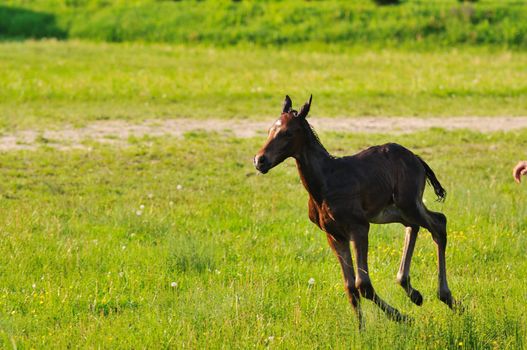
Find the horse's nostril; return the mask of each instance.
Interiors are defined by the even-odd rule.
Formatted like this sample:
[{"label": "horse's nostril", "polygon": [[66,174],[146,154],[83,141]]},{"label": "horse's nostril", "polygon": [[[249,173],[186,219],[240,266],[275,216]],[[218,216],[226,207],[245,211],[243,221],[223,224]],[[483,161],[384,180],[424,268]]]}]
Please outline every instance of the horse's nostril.
[{"label": "horse's nostril", "polygon": [[266,159],[264,155],[259,155],[261,156],[255,156],[254,160],[254,164],[257,165],[261,165],[265,163],[266,161]]},{"label": "horse's nostril", "polygon": [[256,168],[258,170],[264,173],[266,172],[269,165],[267,158],[263,155],[256,155],[254,159],[254,165]]}]

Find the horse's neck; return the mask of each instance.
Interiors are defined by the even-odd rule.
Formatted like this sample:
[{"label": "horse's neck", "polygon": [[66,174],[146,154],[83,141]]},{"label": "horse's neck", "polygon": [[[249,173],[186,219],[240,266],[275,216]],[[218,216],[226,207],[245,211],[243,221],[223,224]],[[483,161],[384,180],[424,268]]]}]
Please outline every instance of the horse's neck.
[{"label": "horse's neck", "polygon": [[313,142],[306,146],[302,152],[296,157],[296,162],[300,177],[304,186],[314,200],[320,203],[322,201],[324,192],[326,188],[326,183],[325,170],[331,164],[329,164],[333,159],[331,156],[321,144],[317,142]]}]

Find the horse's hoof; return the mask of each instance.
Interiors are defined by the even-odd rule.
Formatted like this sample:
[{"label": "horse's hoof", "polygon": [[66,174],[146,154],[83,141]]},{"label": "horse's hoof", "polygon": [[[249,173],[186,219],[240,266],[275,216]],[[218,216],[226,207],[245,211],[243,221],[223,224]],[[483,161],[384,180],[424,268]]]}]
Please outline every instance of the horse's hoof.
[{"label": "horse's hoof", "polygon": [[441,292],[441,290],[438,294],[438,296],[439,300],[446,304],[450,309],[453,309],[454,305],[454,299],[453,299],[451,294],[450,291]]},{"label": "horse's hoof", "polygon": [[395,320],[399,323],[409,324],[409,325],[413,324],[414,320],[412,317],[402,314],[400,314],[398,318]]},{"label": "horse's hoof", "polygon": [[459,301],[454,299],[452,299],[452,305],[451,309],[456,313],[458,314],[462,314],[465,312],[465,308],[463,304]]},{"label": "horse's hoof", "polygon": [[411,292],[409,295],[411,301],[415,304],[419,306],[421,306],[423,302],[423,298],[420,292],[414,289]]},{"label": "horse's hoof", "polygon": [[399,323],[412,324],[413,322],[413,318],[409,316],[403,314],[398,311],[396,311],[393,313],[388,315],[391,320]]}]

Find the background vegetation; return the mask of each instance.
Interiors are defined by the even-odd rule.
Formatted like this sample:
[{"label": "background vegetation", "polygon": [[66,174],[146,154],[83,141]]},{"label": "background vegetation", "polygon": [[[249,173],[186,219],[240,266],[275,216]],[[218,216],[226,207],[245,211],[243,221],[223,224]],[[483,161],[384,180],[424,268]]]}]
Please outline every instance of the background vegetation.
[{"label": "background vegetation", "polygon": [[[356,321],[344,293],[338,264],[327,246],[324,235],[308,221],[305,194],[291,160],[263,176],[256,176],[251,160],[265,136],[244,139],[202,131],[188,132],[183,138],[145,136],[111,144],[87,136],[75,150],[63,140],[37,137],[33,150],[2,150],[0,159],[0,348],[196,348],[511,349],[524,349],[527,341],[526,309],[527,187],[513,184],[510,170],[527,148],[525,131],[486,134],[436,129],[406,135],[323,133],[321,139],[335,155],[347,155],[374,144],[391,141],[404,144],[428,161],[449,193],[446,203],[438,204],[430,190],[425,193],[428,207],[445,213],[449,220],[448,270],[451,289],[467,311],[455,315],[436,299],[436,263],[434,242],[424,229],[419,236],[412,268],[412,282],[426,297],[423,307],[412,305],[394,281],[404,239],[401,225],[373,226],[371,235],[370,264],[372,279],[381,296],[415,319],[413,326],[391,323],[370,303],[364,302],[367,330],[358,334]],[[314,93],[312,117],[401,116],[521,116],[527,109],[526,3],[522,2],[481,0],[475,4],[407,0],[401,5],[380,7],[369,1],[245,1],[5,0],[0,6],[0,137],[10,139],[19,132],[89,125],[94,121],[125,120],[132,124],[170,118],[275,119],[284,95],[290,93],[296,105]]]},{"label": "background vegetation", "polygon": [[136,41],[178,43],[202,43],[223,46],[242,43],[279,46],[302,43],[349,45],[366,44],[370,46],[403,46],[433,48],[455,45],[490,45],[500,47],[527,48],[527,3],[520,1],[482,1],[473,3],[450,0],[442,1],[424,1],[408,0],[397,6],[377,6],[370,0],[353,1],[173,1],[39,0],[35,1],[7,0],[0,8],[0,36],[11,38],[78,38],[111,42]]}]

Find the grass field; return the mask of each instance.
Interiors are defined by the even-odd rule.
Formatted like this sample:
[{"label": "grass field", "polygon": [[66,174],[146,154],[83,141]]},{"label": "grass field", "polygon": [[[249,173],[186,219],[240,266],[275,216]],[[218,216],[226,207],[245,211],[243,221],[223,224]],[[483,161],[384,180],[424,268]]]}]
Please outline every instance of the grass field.
[{"label": "grass field", "polygon": [[137,120],[181,117],[204,118],[267,118],[276,113],[285,94],[290,94],[298,104],[313,93],[317,116],[345,116],[378,115],[387,116],[526,115],[527,106],[527,53],[500,50],[474,49],[421,52],[329,47],[324,51],[298,47],[289,50],[251,47],[223,48],[128,44],[98,44],[79,42],[44,41],[0,43],[0,115],[0,128],[5,130],[50,127],[65,123],[80,125],[93,120],[116,119]]},{"label": "grass field", "polygon": [[490,46],[525,50],[527,46],[527,25],[524,19],[527,14],[527,7],[524,1],[512,0],[480,0],[476,3],[453,0],[430,1],[420,0],[404,0],[397,6],[376,6],[372,0],[331,1],[212,1],[103,0],[4,0],[0,6],[0,39],[40,38],[83,39],[110,42],[163,42],[177,44],[201,44],[225,46],[243,43],[249,43],[266,46],[285,46],[309,43],[322,44],[331,43],[344,46],[357,44],[377,47],[448,48],[454,46]]},{"label": "grass field", "polygon": [[[60,133],[56,140],[37,137],[35,150],[8,150],[0,152],[0,304],[0,348],[133,348],[216,349],[220,348],[453,349],[522,349],[527,345],[526,283],[527,259],[527,186],[514,184],[510,173],[517,160],[527,158],[525,131],[483,134],[467,130],[449,131],[437,129],[402,135],[325,132],[320,135],[327,148],[336,155],[350,154],[371,145],[392,141],[408,146],[429,163],[448,192],[446,203],[436,203],[431,190],[425,192],[428,207],[445,213],[449,219],[448,274],[452,292],[465,306],[464,314],[454,314],[436,298],[436,247],[427,231],[420,233],[412,266],[412,283],[426,298],[422,307],[413,306],[395,280],[405,235],[401,225],[373,226],[370,238],[370,270],[374,286],[383,298],[414,318],[414,325],[390,323],[370,302],[363,302],[367,330],[357,333],[357,323],[344,292],[339,265],[326,243],[325,235],[307,220],[307,198],[292,160],[263,176],[257,176],[251,161],[265,137],[237,138],[232,134],[193,131],[182,137],[133,137],[112,144],[96,143],[96,135],[78,141],[82,148],[61,147]],[[0,42],[0,137],[28,129],[37,134],[44,129],[61,130],[103,120],[125,120],[131,126],[145,121],[176,118],[272,120],[277,117],[284,94],[291,95],[296,106],[313,93],[312,117],[403,116],[527,116],[527,52],[499,47],[461,46],[440,48],[424,45],[416,51],[395,45],[327,44],[306,38],[307,44],[264,46],[244,44],[223,48],[220,39],[210,46],[41,40]],[[123,10],[123,18],[130,15],[124,1],[107,8],[99,0],[40,0],[33,2],[10,0],[8,4],[38,11],[47,8],[59,15],[75,9],[103,12],[91,19],[104,24],[105,14]],[[500,13],[506,33],[523,40],[521,27],[508,12]],[[5,32],[1,18],[18,18],[0,5],[0,38]],[[220,13],[202,26],[204,30],[224,19]],[[163,2],[158,6],[199,6],[191,2],[173,3]],[[309,6],[347,6],[343,1],[327,5],[312,1]],[[485,18],[473,22],[486,32]],[[262,6],[281,7],[281,3],[264,2]],[[325,8],[321,12],[326,21],[331,18]],[[497,5],[484,0],[481,8]]]},{"label": "grass field", "polygon": [[338,155],[348,154],[372,144],[395,140],[406,145],[428,160],[449,192],[446,204],[434,203],[432,190],[425,193],[429,208],[443,211],[449,218],[448,268],[451,288],[467,309],[463,315],[454,314],[435,298],[436,278],[435,248],[429,233],[423,230],[418,241],[412,269],[413,285],[422,291],[426,301],[421,308],[412,305],[394,281],[403,244],[403,227],[396,225],[374,226],[371,233],[370,265],[373,283],[383,297],[416,319],[412,326],[390,323],[371,303],[364,302],[367,330],[358,335],[356,321],[344,293],[338,265],[322,235],[307,219],[307,196],[299,181],[293,161],[289,161],[264,176],[256,176],[250,159],[263,140],[259,138],[239,139],[198,132],[187,134],[184,139],[158,138],[132,139],[129,146],[118,148],[86,141],[93,150],[58,151],[45,145],[36,151],[3,152],[0,159],[0,299],[0,347],[27,348],[57,347],[148,348],[383,348],[522,349],[527,338],[525,309],[527,228],[526,186],[517,187],[510,177],[511,167],[527,146],[524,133],[477,134],[465,131],[447,132],[437,129],[408,136],[367,135],[332,133],[320,135],[328,148]]}]

